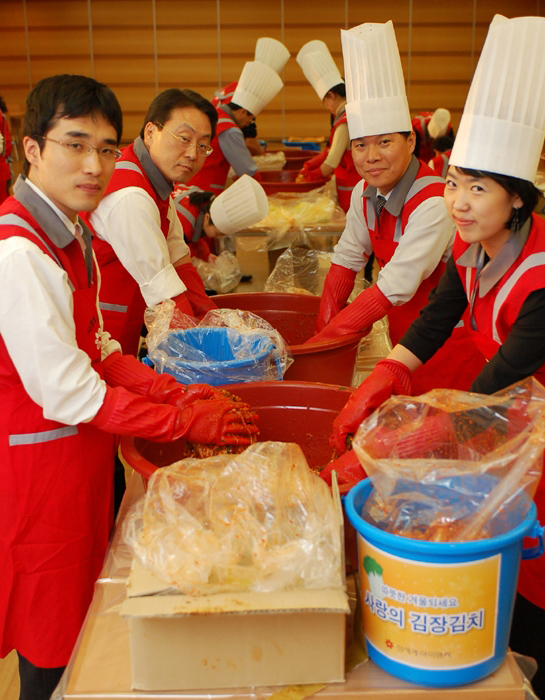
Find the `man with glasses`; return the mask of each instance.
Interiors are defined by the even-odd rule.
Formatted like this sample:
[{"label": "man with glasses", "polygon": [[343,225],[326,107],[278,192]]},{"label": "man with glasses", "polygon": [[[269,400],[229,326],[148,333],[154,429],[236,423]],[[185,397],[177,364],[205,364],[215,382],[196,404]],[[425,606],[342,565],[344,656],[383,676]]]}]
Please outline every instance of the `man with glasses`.
[{"label": "man with glasses", "polygon": [[211,142],[214,137],[217,119],[216,111],[210,102],[197,93],[186,89],[171,88],[160,93],[150,105],[138,138],[122,152],[103,200],[89,218],[96,235],[94,246],[101,271],[100,305],[106,330],[119,341],[125,353],[137,355],[145,308],[172,299],[183,313],[199,318],[216,306],[206,294],[202,281],[191,261],[190,255],[171,195],[174,182],[185,183],[201,169],[212,152]]},{"label": "man with glasses", "polygon": [[118,344],[103,330],[98,303],[98,268],[91,248],[91,234],[77,213],[93,211],[100,200],[114,170],[123,117],[117,99],[108,87],[84,76],[61,75],[41,80],[28,97],[23,129],[24,173],[15,183],[14,192],[0,207],[0,393],[2,400],[0,427],[0,658],[17,649],[21,684],[20,700],[48,700],[68,661],[90,603],[96,579],[100,573],[113,521],[113,485],[115,434],[136,435],[159,441],[185,440],[222,444],[249,444],[249,434],[256,431],[250,411],[238,402],[226,401],[219,392],[205,385],[183,386],[167,375],[158,375],[132,357],[122,356]]}]

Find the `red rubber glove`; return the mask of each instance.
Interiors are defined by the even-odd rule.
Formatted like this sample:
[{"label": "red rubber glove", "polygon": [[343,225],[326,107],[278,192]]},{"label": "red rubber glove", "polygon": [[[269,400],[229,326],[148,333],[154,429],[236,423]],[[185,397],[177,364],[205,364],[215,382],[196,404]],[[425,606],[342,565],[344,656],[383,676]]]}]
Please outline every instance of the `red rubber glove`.
[{"label": "red rubber glove", "polygon": [[[191,262],[177,266],[175,269],[178,275],[187,288],[185,292],[193,310],[192,314],[198,318],[202,318],[209,310],[216,309],[217,305],[206,294],[203,282],[196,269]],[[178,307],[177,299],[183,295],[179,295],[174,300]]]},{"label": "red rubber glove", "polygon": [[251,177],[259,183],[263,183],[263,179],[261,173],[258,171]]},{"label": "red rubber glove", "polygon": [[314,170],[318,168],[323,164],[326,159],[329,152],[328,147],[315,156],[305,161],[301,170],[300,174],[306,175],[309,171]]},{"label": "red rubber glove", "polygon": [[320,303],[319,313],[316,325],[316,333],[320,332],[344,307],[353,289],[356,275],[356,272],[340,265],[333,263],[330,268],[325,281]]},{"label": "red rubber glove", "polygon": [[195,317],[195,313],[189,301],[188,294],[187,292],[183,292],[172,299],[175,304],[177,309],[181,312],[193,318]]},{"label": "red rubber glove", "polygon": [[220,445],[251,445],[251,436],[259,434],[259,430],[255,424],[259,417],[245,404],[227,400],[221,401],[205,401],[198,400],[180,412],[187,426],[183,436],[189,441],[193,442]]},{"label": "red rubber glove", "polygon": [[310,182],[324,179],[329,178],[329,176],[325,176],[322,172],[320,167],[315,169],[306,171],[303,175],[303,182]]},{"label": "red rubber glove", "polygon": [[197,400],[225,400],[227,394],[206,384],[185,385],[180,383],[169,374],[160,374],[138,361],[135,357],[115,352],[106,358],[102,364],[105,382],[111,387],[121,386],[138,395],[144,396],[153,403],[166,403],[182,409]]},{"label": "red rubber glove", "polygon": [[332,472],[337,471],[337,480],[339,485],[355,483],[364,479],[367,475],[358,459],[354,450],[348,450],[345,454],[329,463],[318,475],[330,486],[332,485]]},{"label": "red rubber glove", "polygon": [[385,359],[378,362],[374,370],[351,396],[342,410],[333,423],[333,431],[330,437],[330,443],[338,455],[344,454],[348,448],[347,441],[348,437],[354,435],[362,421],[394,394],[411,395],[412,391],[411,378],[411,371],[403,364],[394,360]]},{"label": "red rubber glove", "polygon": [[373,285],[359,294],[354,301],[342,310],[318,333],[305,342],[310,343],[321,342],[349,334],[370,330],[374,322],[384,317],[392,306],[391,302],[383,295],[377,285]]},{"label": "red rubber glove", "polygon": [[407,429],[388,430],[385,426],[381,426],[375,430],[368,443],[368,451],[371,457],[377,459],[392,457],[402,459],[426,458],[453,459],[458,458],[458,447],[455,430],[448,414],[444,413],[438,413],[426,417],[421,425],[407,434]]}]

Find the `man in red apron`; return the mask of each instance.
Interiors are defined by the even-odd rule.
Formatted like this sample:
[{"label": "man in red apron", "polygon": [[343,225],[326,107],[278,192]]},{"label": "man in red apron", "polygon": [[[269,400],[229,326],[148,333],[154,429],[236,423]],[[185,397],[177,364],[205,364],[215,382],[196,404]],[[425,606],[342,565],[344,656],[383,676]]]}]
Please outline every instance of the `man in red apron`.
[{"label": "man in red apron", "polygon": [[346,113],[346,92],[345,85],[326,44],[318,39],[305,44],[298,53],[297,60],[304,73],[326,108],[331,114],[333,122],[328,147],[318,155],[305,162],[300,174],[303,181],[313,181],[327,178],[334,173],[338,204],[346,213],[349,209],[352,191],[361,178],[354,165],[350,144]]},{"label": "man in red apron", "polygon": [[95,209],[114,169],[122,122],[121,110],[113,92],[89,77],[63,75],[41,80],[28,97],[24,128],[25,174],[15,183],[14,192],[0,207],[0,390],[3,402],[0,429],[0,657],[16,649],[20,660],[21,700],[48,700],[68,661],[93,594],[93,587],[101,569],[113,520],[113,473],[115,434],[133,434],[164,442],[182,437],[197,441],[215,436],[216,444],[248,444],[247,409],[220,399],[215,390],[205,385],[185,387],[145,368],[133,358],[121,356],[119,345],[103,330],[98,301],[98,270],[91,246],[91,234],[77,213]]},{"label": "man in red apron", "polygon": [[224,190],[230,168],[232,167],[237,176],[245,175],[256,176],[257,166],[245,144],[243,131],[275,96],[283,86],[282,80],[274,69],[258,60],[246,62],[231,99],[228,103],[222,102],[217,106],[217,126],[216,135],[211,144],[213,151],[200,171],[187,182],[189,184],[218,195]]},{"label": "man in red apron", "polygon": [[454,132],[450,120],[450,112],[444,108],[439,108],[432,112],[422,112],[412,119],[412,128],[416,135],[415,155],[424,162],[429,162],[434,156],[433,140],[442,136],[448,136],[454,140]]},{"label": "man in red apron", "polygon": [[210,146],[216,123],[216,111],[206,99],[192,91],[173,88],[160,93],[150,105],[139,137],[122,152],[103,200],[89,219],[96,234],[95,250],[101,271],[100,301],[106,330],[119,341],[125,353],[137,355],[145,308],[172,298],[183,313],[200,318],[216,305],[206,294],[203,284],[191,261],[191,257],[171,197],[174,182],[185,182],[202,167],[212,151]]},{"label": "man in red apron", "polygon": [[[414,157],[415,138],[408,109],[401,66],[393,26],[390,22],[383,25],[361,25],[362,33],[342,32],[346,76],[355,73],[354,63],[366,75],[357,82],[347,81],[347,111],[354,163],[363,179],[354,189],[345,229],[334,251],[331,268],[325,282],[317,324],[317,334],[307,342],[316,343],[363,330],[387,314],[391,341],[395,344],[417,316],[440,277],[450,253],[454,231],[443,200],[444,182],[425,164]],[[461,327],[431,363],[415,375],[414,381],[419,393],[429,390],[439,378],[454,388],[467,389],[485,360],[477,351],[467,352],[467,332]],[[376,283],[359,294],[351,304],[345,306],[353,288],[356,275],[365,265],[373,251],[380,269]],[[367,47],[366,61],[361,65],[362,43]]]}]

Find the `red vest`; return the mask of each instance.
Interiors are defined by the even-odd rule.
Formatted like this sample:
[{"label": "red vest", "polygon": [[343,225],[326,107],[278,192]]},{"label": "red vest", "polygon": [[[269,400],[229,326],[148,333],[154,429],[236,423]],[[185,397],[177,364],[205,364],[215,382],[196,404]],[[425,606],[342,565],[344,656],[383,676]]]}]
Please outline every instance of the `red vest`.
[{"label": "red vest", "polygon": [[[469,330],[470,334],[488,361],[492,358],[506,339],[519,314],[520,310],[530,293],[545,286],[545,221],[532,213],[532,225],[529,236],[521,252],[513,264],[491,290],[481,299],[477,293],[471,309],[477,330]],[[539,607],[545,608],[545,556],[536,559],[521,562],[518,589],[523,596]],[[476,269],[457,265],[458,271],[465,287],[468,299],[472,299],[475,286]],[[538,518],[543,526],[545,519],[545,479],[542,477],[534,498],[538,511]],[[470,247],[457,235],[453,251],[455,261]],[[545,385],[545,364],[533,376]]]},{"label": "red vest", "polygon": [[[361,179],[355,167],[352,156],[350,143],[339,164],[334,171],[336,180],[337,196],[339,204],[346,213],[350,206],[351,195],[354,187]],[[347,123],[347,118],[344,108],[338,117],[336,117],[330,136],[330,144],[332,143],[335,131],[338,126],[343,123]]]},{"label": "red vest", "polygon": [[[484,363],[484,358],[469,340],[467,332],[464,327],[456,328],[451,337],[435,355],[412,375],[413,394],[418,395],[437,387],[468,390]],[[425,164],[420,162],[415,180],[409,191],[400,216],[396,218],[384,208],[380,218],[380,224],[377,229],[373,206],[369,198],[363,197],[363,213],[368,226],[377,262],[381,268],[390,261],[405,230],[409,217],[422,202],[433,196],[443,196],[445,183]],[[445,263],[441,262],[428,278],[423,280],[411,299],[402,305],[394,306],[388,311],[389,331],[392,344],[396,345],[427,303],[430,292],[436,287],[445,269]]]},{"label": "red vest", "polygon": [[224,190],[230,167],[229,161],[225,157],[221,149],[219,141],[219,135],[231,129],[241,129],[229,114],[220,106],[217,107],[218,119],[215,136],[211,143],[213,151],[207,158],[201,170],[186,183],[189,186],[195,186],[205,191],[211,191],[218,195]]},{"label": "red vest", "polygon": [[176,201],[176,211],[184,232],[184,236],[189,247],[192,257],[201,259],[207,262],[215,248],[215,241],[203,232],[199,239],[193,242],[192,238],[197,220],[201,212],[199,207],[190,203],[189,195],[188,195]]},{"label": "red vest", "polygon": [[[93,247],[101,270],[100,304],[105,330],[122,345],[123,354],[137,355],[146,304],[137,282],[121,263],[111,245],[95,236],[93,240]],[[169,231],[170,223],[168,217],[170,197],[164,200],[159,197],[152,185],[131,144],[123,150],[123,155],[117,163],[105,195],[127,187],[133,186],[142,188],[151,196],[157,207],[160,215],[161,229],[166,239]]]},{"label": "red vest", "polygon": [[238,85],[238,81],[235,81],[223,87],[215,92],[214,96],[211,101],[214,107],[218,107],[225,104],[229,104],[232,100],[235,92]]},{"label": "red vest", "polygon": [[446,178],[451,150],[447,150],[431,159],[432,164],[432,168],[436,173],[439,177]]},{"label": "red vest", "polygon": [[[42,409],[28,396],[4,343],[0,337],[0,393],[3,397],[0,421],[0,568],[0,657],[16,649],[38,667],[57,667],[66,665],[92,598],[94,585],[102,566],[113,518],[113,475],[114,437],[88,424],[66,425],[45,418]],[[64,248],[58,248],[20,202],[11,196],[0,208],[0,240],[17,235],[29,239],[66,271],[72,288],[77,346],[88,354],[95,369],[100,372],[100,349],[95,338],[98,330],[96,268],[90,284],[79,243],[75,240]]]}]

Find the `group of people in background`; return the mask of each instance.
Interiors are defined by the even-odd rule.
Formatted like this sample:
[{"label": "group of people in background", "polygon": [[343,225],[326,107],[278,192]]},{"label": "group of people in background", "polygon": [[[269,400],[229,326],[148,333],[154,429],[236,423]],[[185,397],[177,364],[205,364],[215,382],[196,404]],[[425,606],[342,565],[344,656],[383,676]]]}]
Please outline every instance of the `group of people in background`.
[{"label": "group of people in background", "polygon": [[[215,307],[191,261],[191,254],[212,255],[214,238],[264,218],[267,203],[249,147],[255,147],[255,118],[282,87],[280,74],[290,54],[279,41],[261,38],[238,80],[217,93],[213,103],[191,90],[174,88],[161,92],[148,107],[139,136],[120,152],[123,113],[110,88],[86,76],[60,75],[42,80],[29,94],[23,128],[24,171],[0,209],[0,387],[4,401],[0,422],[0,656],[18,650],[22,700],[47,700],[66,666],[92,597],[113,522],[113,476],[117,435],[134,435],[160,441],[185,439],[221,445],[247,445],[259,430],[252,408],[207,385],[183,385],[142,365],[136,358],[145,308],[171,299],[180,311],[198,320]],[[300,176],[311,183],[335,175],[339,203],[346,212],[346,227],[335,250],[324,288],[313,344],[369,328],[387,315],[393,350],[358,388],[335,421],[331,442],[339,458],[323,474],[354,467],[349,440],[365,417],[393,394],[418,394],[437,387],[492,393],[528,376],[545,377],[545,223],[533,213],[539,195],[533,184],[545,132],[545,88],[534,60],[545,44],[545,18],[496,18],[491,24],[454,144],[449,112],[443,109],[411,119],[393,24],[364,24],[341,33],[345,76],[343,80],[324,42],[312,40],[298,52],[297,62],[333,119],[329,147],[307,163]],[[514,650],[537,658],[536,693],[545,698],[545,566],[540,559],[522,564],[511,642]],[[374,253],[378,267],[376,280],[347,305],[356,277]],[[0,187],[8,191],[1,169],[10,152],[4,105],[0,104]],[[545,489],[541,485],[535,498],[542,521],[545,516]],[[500,88],[496,75],[507,63],[512,67]],[[225,190],[230,167],[240,179]]]}]

